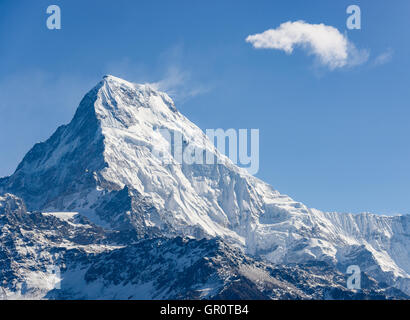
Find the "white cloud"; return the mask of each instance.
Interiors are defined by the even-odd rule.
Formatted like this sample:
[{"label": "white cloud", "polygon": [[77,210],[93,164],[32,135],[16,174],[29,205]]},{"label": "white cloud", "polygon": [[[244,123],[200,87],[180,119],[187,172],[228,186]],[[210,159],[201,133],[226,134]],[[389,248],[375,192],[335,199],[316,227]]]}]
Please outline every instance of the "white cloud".
[{"label": "white cloud", "polygon": [[368,59],[369,53],[365,50],[359,50],[342,34],[334,27],[323,24],[310,24],[303,21],[299,21],[293,22],[289,21],[281,24],[278,28],[266,30],[265,32],[247,36],[246,41],[252,44],[254,48],[261,48],[282,50],[289,54],[293,53],[294,48],[298,46],[306,50],[310,54],[315,55],[320,63],[326,66],[332,70],[338,68],[356,65],[363,63]]},{"label": "white cloud", "polygon": [[379,55],[375,58],[373,64],[379,66],[377,65],[382,65],[387,63],[391,61],[392,60],[394,51],[390,48],[384,52]]},{"label": "white cloud", "polygon": [[189,99],[200,94],[206,93],[209,89],[202,85],[197,83],[193,80],[190,72],[182,69],[176,65],[172,65],[174,66],[169,66],[166,73],[162,79],[156,82],[150,83],[149,84],[156,89],[165,92],[175,99],[178,102],[184,102]]}]

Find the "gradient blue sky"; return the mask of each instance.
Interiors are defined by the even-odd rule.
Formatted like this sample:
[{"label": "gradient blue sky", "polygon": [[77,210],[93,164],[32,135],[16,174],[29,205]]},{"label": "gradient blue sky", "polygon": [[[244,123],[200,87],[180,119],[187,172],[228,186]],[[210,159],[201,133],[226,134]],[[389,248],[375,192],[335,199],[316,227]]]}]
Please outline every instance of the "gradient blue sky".
[{"label": "gradient blue sky", "polygon": [[[136,82],[161,82],[167,85],[181,112],[202,128],[260,128],[260,172],[256,175],[271,184],[281,192],[318,209],[346,212],[368,211],[385,214],[410,213],[410,89],[410,36],[410,1],[343,1],[191,1],[106,1],[50,0],[22,1],[0,0],[0,176],[10,175],[32,145],[49,137],[58,125],[69,122],[82,96],[107,73]],[[249,35],[277,27],[283,22],[296,20],[331,25],[347,36],[358,48],[370,51],[369,61],[359,66],[332,71],[317,65],[313,57],[298,49],[290,56],[281,51],[255,49],[244,39]],[[360,5],[362,12],[362,30],[346,30],[346,7],[352,4]],[[57,3],[62,9],[62,29],[51,31],[46,28],[46,7]],[[382,64],[376,63],[377,57],[386,53],[391,57]]]}]

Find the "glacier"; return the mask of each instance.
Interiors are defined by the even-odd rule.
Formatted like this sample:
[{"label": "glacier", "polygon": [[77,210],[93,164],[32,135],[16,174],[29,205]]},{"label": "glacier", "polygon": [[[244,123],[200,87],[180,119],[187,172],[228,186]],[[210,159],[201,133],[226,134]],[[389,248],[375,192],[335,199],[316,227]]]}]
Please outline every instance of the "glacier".
[{"label": "glacier", "polygon": [[[77,213],[96,228],[124,233],[135,233],[138,239],[161,237],[171,239],[178,237],[200,240],[220,239],[233,250],[240,250],[244,254],[268,264],[288,265],[323,262],[344,273],[349,265],[359,265],[364,274],[410,295],[410,219],[409,215],[385,216],[367,213],[357,214],[325,212],[311,208],[280,193],[272,187],[236,165],[227,157],[219,152],[203,131],[179,112],[170,97],[146,84],[135,84],[108,74],[84,96],[70,124],[59,127],[47,141],[36,144],[26,155],[12,175],[0,179],[0,194],[12,194],[24,200],[29,212],[53,213],[58,212],[71,212],[64,218],[71,221]],[[185,144],[194,146],[214,156],[218,161],[214,164],[189,164],[177,161],[169,151],[175,148],[163,134],[164,130],[181,133]],[[158,157],[158,150],[162,151],[167,162]]]}]

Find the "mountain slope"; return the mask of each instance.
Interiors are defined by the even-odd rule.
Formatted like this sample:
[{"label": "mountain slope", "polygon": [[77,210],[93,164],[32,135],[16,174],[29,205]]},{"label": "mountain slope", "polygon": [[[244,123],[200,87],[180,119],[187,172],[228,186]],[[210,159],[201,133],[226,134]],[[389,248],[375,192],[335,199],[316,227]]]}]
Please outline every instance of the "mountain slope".
[{"label": "mountain slope", "polygon": [[[170,98],[146,85],[137,85],[112,76],[107,76],[85,96],[70,124],[60,127],[47,142],[36,144],[25,157],[13,175],[0,180],[0,192],[9,192],[23,198],[30,210],[79,212],[104,229],[125,230],[136,230],[139,237],[153,236],[191,236],[198,239],[219,237],[231,245],[244,249],[247,253],[275,263],[304,263],[312,261],[323,261],[336,266],[344,272],[347,265],[356,264],[373,277],[410,293],[410,216],[385,217],[369,214],[357,215],[321,212],[310,208],[280,193],[235,165],[226,157],[220,154],[201,130],[178,112]],[[168,151],[194,146],[216,157],[216,164],[189,164]],[[184,139],[181,145],[165,136],[164,131],[181,134]]]},{"label": "mountain slope", "polygon": [[221,299],[333,299],[399,299],[408,298],[401,292],[379,287],[374,280],[364,275],[363,288],[361,292],[348,291],[345,286],[346,277],[327,264],[320,263],[286,266],[274,265],[247,257],[241,250],[233,248],[219,239],[201,240],[182,238],[157,238],[140,240],[134,232],[108,231],[93,224],[79,214],[58,212],[52,213],[27,212],[22,200],[10,194],[0,196],[0,254],[1,274],[0,297],[4,299]]}]

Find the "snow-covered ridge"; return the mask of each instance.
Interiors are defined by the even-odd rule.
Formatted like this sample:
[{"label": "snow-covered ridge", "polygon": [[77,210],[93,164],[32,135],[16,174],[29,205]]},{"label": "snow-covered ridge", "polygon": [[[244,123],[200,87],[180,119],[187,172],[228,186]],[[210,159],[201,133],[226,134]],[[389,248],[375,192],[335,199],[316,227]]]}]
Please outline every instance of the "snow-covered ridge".
[{"label": "snow-covered ridge", "polygon": [[[1,268],[0,299],[211,299],[387,299],[404,299],[409,298],[400,291],[378,285],[373,279],[366,277],[362,292],[352,292],[345,287],[345,276],[333,267],[319,262],[305,265],[279,266],[249,258],[242,251],[226,244],[220,239],[166,238],[162,237],[139,240],[133,233],[105,230],[94,225],[79,214],[27,212],[22,200],[10,194],[0,195],[0,262]],[[72,223],[74,217],[78,223]]]},{"label": "snow-covered ridge", "polygon": [[[376,278],[410,292],[410,216],[385,217],[369,214],[358,215],[320,212],[281,194],[270,186],[234,165],[228,158],[220,154],[202,131],[179,112],[167,94],[157,91],[148,85],[139,85],[111,76],[106,76],[83,99],[72,121],[58,129],[49,140],[33,147],[20,164],[13,175],[0,180],[0,192],[11,192],[23,198],[30,210],[79,212],[105,228],[125,228],[130,226],[142,234],[154,232],[167,236],[181,235],[202,238],[220,237],[254,255],[276,263],[327,261],[343,269],[348,264],[357,264]],[[168,149],[168,142],[159,129],[180,132],[186,141],[203,146],[220,161],[216,165],[178,163],[169,153],[170,162],[165,165],[153,152],[154,148]]]}]

